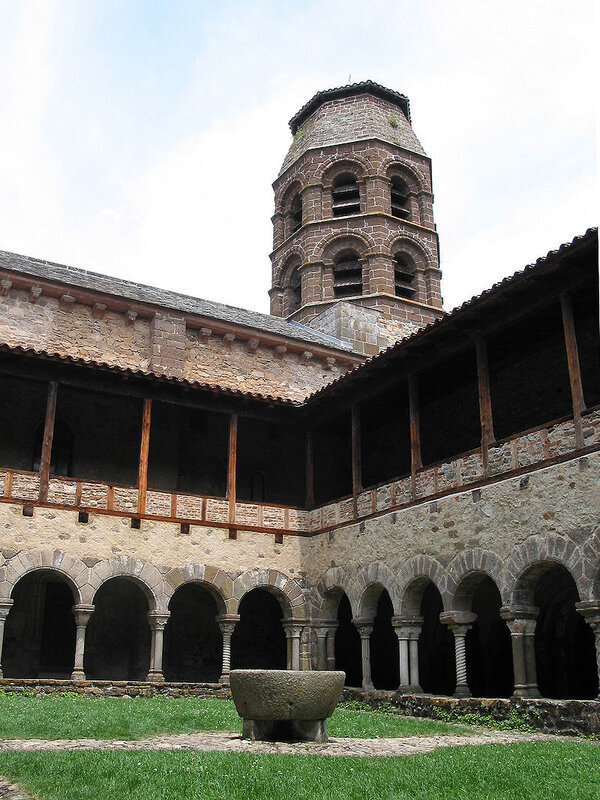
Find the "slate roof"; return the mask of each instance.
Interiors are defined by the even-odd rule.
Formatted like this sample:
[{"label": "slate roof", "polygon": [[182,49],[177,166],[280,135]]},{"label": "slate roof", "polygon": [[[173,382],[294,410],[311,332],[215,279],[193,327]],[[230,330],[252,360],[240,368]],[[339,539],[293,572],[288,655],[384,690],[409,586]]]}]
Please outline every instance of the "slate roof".
[{"label": "slate roof", "polygon": [[[309,150],[368,140],[380,140],[425,157],[426,153],[411,126],[408,98],[371,81],[366,81],[317,93],[289,122],[294,138],[280,170],[279,177],[301,156]],[[354,98],[363,95],[383,99],[386,103],[373,102],[367,112],[354,102]]]},{"label": "slate roof", "polygon": [[0,268],[21,273],[38,278],[115,296],[129,300],[158,306],[185,313],[193,314],[305,342],[352,353],[352,346],[302,324],[250,310],[235,307],[93,272],[0,250]]}]

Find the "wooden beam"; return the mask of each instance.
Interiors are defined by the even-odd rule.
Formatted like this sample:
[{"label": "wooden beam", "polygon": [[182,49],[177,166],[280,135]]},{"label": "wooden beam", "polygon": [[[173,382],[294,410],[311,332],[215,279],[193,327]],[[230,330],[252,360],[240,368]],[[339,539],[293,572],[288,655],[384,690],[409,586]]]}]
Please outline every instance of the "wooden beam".
[{"label": "wooden beam", "polygon": [[493,426],[493,417],[490,386],[488,358],[487,353],[487,343],[485,338],[478,336],[475,340],[477,367],[479,407],[481,431],[481,445],[483,468],[487,472],[488,455],[489,445],[495,441],[495,436]]},{"label": "wooden beam", "polygon": [[313,445],[314,443],[312,431],[307,429],[306,434],[306,506],[309,510],[313,508],[314,504],[314,472],[313,449]]},{"label": "wooden beam", "polygon": [[227,497],[229,501],[229,521],[230,529],[235,529],[236,484],[237,439],[238,417],[237,413],[230,416],[229,435],[228,468],[227,489]]},{"label": "wooden beam", "polygon": [[57,381],[50,381],[48,388],[46,410],[42,443],[40,462],[40,478],[39,501],[46,502],[48,498],[49,480],[51,456],[55,420],[58,386]]},{"label": "wooden beam", "polygon": [[419,414],[418,381],[415,373],[408,375],[409,409],[410,429],[411,451],[411,474],[413,489],[413,497],[415,493],[416,473],[422,466]]},{"label": "wooden beam", "polygon": [[575,437],[576,449],[583,448],[583,437],[581,416],[585,408],[585,401],[583,391],[577,341],[571,299],[567,293],[563,292],[560,296],[561,309],[568,365],[575,431]]},{"label": "wooden beam", "polygon": [[138,514],[145,514],[147,486],[148,462],[150,438],[151,416],[152,399],[145,398],[143,404],[142,423],[140,447],[140,453],[138,467],[138,479],[137,483],[138,489]]},{"label": "wooden beam", "polygon": [[352,457],[352,477],[354,513],[358,516],[358,496],[362,490],[361,448],[360,427],[360,413],[358,405],[353,405],[351,409],[351,435]]}]

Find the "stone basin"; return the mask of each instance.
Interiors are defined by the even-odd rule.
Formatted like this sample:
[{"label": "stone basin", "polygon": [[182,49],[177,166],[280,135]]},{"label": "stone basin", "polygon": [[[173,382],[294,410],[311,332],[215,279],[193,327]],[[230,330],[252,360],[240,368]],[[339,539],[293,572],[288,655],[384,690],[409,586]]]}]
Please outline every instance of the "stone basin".
[{"label": "stone basin", "polygon": [[308,671],[249,669],[230,671],[230,683],[232,695],[238,713],[243,721],[242,738],[256,740],[297,740],[323,742],[327,741],[326,721],[332,714],[340,698],[345,681],[345,673],[341,671]]}]

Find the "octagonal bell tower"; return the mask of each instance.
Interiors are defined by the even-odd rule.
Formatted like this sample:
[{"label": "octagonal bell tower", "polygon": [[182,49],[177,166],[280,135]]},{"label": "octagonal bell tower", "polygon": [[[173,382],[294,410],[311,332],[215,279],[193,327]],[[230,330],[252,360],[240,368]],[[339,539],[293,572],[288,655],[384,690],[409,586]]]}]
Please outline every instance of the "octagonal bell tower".
[{"label": "octagonal bell tower", "polygon": [[442,315],[438,242],[432,211],[431,164],[412,128],[408,97],[368,81],[317,93],[289,122],[294,139],[275,183],[274,246],[272,258],[271,314],[307,324],[351,343],[357,351],[369,356]]}]

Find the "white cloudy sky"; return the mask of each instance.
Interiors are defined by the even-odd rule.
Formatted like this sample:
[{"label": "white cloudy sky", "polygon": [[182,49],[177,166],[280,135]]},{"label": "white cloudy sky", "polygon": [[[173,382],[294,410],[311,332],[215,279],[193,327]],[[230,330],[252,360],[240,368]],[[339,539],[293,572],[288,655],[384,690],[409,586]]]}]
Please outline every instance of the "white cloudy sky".
[{"label": "white cloudy sky", "polygon": [[292,138],[286,122],[317,91],[369,78],[410,96],[414,128],[433,162],[436,220],[440,234],[445,304],[449,309],[596,223],[594,120],[597,83],[593,33],[594,0],[361,0],[45,0],[0,0],[0,248],[145,282],[220,301],[266,311],[268,306],[273,181]]}]

